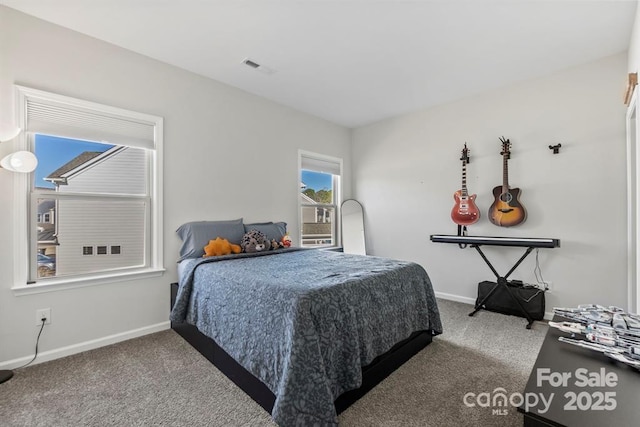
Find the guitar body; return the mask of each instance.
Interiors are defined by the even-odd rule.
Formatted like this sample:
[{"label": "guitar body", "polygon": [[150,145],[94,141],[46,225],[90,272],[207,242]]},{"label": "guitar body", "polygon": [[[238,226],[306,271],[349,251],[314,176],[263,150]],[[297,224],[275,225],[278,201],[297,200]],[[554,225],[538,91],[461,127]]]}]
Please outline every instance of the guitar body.
[{"label": "guitar body", "polygon": [[519,188],[511,188],[507,191],[503,193],[503,186],[496,186],[493,190],[493,194],[495,199],[489,210],[489,218],[492,223],[498,226],[509,227],[517,225],[525,221],[526,217],[526,210],[519,200],[521,192]]},{"label": "guitar body", "polygon": [[459,225],[472,225],[480,219],[480,212],[475,203],[476,196],[475,194],[464,197],[462,190],[458,190],[454,195],[455,204],[451,212],[451,217],[454,222]]}]

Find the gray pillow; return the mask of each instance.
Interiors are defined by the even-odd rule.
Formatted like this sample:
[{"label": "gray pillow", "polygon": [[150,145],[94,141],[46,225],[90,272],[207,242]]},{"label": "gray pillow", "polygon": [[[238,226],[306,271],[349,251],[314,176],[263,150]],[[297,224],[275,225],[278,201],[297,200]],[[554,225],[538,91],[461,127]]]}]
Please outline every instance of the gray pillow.
[{"label": "gray pillow", "polygon": [[286,228],[287,224],[284,222],[265,222],[263,223],[244,224],[244,228],[245,232],[249,232],[251,230],[256,230],[264,233],[269,241],[274,239],[278,242],[280,242],[282,238],[286,233]]},{"label": "gray pillow", "polygon": [[203,221],[189,222],[182,225],[175,231],[183,242],[180,251],[180,256],[179,261],[189,258],[201,258],[204,254],[204,248],[209,242],[217,237],[225,238],[231,243],[236,244],[240,244],[245,231],[242,218],[236,220],[220,221]]}]

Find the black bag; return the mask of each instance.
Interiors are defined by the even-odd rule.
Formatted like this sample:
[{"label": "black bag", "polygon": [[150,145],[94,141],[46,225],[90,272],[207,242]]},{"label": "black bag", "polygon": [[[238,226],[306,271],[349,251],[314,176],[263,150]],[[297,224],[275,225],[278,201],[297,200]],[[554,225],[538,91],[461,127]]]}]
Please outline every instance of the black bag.
[{"label": "black bag", "polygon": [[[507,286],[513,295],[517,298],[528,313],[531,318],[535,320],[543,320],[545,311],[545,292],[535,287],[524,287],[520,284],[514,284],[510,282]],[[505,287],[500,285],[482,306],[482,308],[487,310],[515,316],[525,317],[517,303],[509,294]],[[496,285],[496,282],[485,281],[478,283],[478,296],[476,302],[476,307]]]}]

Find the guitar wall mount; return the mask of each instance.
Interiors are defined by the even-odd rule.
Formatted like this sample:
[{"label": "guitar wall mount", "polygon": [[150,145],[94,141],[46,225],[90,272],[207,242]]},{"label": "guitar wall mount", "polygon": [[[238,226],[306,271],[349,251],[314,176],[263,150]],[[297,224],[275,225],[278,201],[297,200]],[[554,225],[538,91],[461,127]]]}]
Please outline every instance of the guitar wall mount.
[{"label": "guitar wall mount", "polygon": [[[466,225],[458,225],[458,236],[467,236],[467,229]],[[467,246],[467,244],[465,243],[459,243],[458,245],[461,249],[465,249]]]},{"label": "guitar wall mount", "polygon": [[549,149],[553,150],[553,154],[558,154],[560,149],[561,145],[559,142],[558,144],[551,146],[553,145],[549,145]]}]

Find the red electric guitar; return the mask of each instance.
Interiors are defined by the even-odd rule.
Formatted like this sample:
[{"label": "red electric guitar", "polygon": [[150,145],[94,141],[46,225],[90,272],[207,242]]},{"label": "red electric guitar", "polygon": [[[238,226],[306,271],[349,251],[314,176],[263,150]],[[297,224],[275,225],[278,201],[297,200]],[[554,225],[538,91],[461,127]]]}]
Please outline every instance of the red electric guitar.
[{"label": "red electric guitar", "polygon": [[466,167],[468,160],[468,156],[469,150],[465,144],[464,148],[462,151],[462,156],[460,160],[462,161],[462,188],[454,193],[455,204],[451,212],[451,218],[456,224],[464,226],[473,224],[479,220],[480,216],[480,212],[475,203],[476,195],[469,195],[466,184]]},{"label": "red electric guitar", "polygon": [[503,185],[494,187],[493,194],[495,199],[489,210],[489,218],[492,223],[499,226],[508,227],[518,225],[526,220],[526,211],[519,199],[521,191],[519,188],[510,188],[508,182],[508,169],[507,165],[510,154],[511,143],[508,139],[500,138],[502,144],[503,168]]}]

